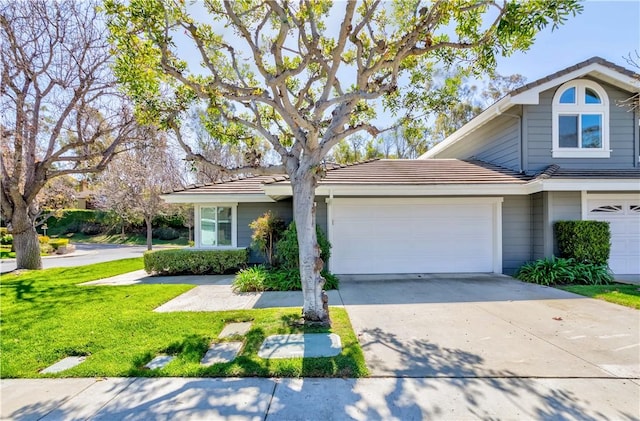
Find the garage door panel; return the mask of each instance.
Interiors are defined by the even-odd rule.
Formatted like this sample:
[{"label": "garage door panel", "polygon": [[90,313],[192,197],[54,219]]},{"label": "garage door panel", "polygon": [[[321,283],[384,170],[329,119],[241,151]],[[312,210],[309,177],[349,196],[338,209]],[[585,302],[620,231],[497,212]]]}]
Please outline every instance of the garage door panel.
[{"label": "garage door panel", "polygon": [[383,200],[373,203],[365,201],[358,204],[336,204],[332,206],[332,220],[333,244],[331,264],[332,270],[337,273],[410,273],[439,272],[493,272],[493,235],[493,205],[485,203],[446,204],[418,203],[399,205]]},{"label": "garage door panel", "polygon": [[612,271],[617,274],[640,274],[640,214],[636,210],[640,200],[619,198],[588,200],[588,211],[587,218],[591,220],[608,221],[610,226],[611,238],[611,246],[609,264]]}]

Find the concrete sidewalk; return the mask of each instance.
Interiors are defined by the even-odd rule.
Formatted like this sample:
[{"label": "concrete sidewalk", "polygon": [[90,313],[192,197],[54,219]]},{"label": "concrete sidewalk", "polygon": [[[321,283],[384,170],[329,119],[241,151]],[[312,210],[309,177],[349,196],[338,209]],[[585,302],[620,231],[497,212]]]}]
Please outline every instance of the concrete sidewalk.
[{"label": "concrete sidewalk", "polygon": [[632,382],[609,379],[437,378],[302,379],[234,378],[124,378],[90,379],[70,379],[3,380],[1,385],[2,405],[1,416],[3,420],[207,420],[224,419],[247,420],[352,420],[489,419],[519,420],[528,419],[596,420],[611,419],[635,420],[639,418],[638,385]]}]

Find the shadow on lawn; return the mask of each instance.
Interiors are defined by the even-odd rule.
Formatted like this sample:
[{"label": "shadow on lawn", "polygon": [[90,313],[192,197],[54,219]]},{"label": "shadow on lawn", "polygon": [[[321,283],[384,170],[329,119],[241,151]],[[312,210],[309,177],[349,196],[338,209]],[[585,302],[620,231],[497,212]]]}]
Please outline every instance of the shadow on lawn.
[{"label": "shadow on lawn", "polygon": [[[304,378],[282,379],[256,378],[159,378],[113,379],[97,382],[71,398],[53,399],[24,406],[8,415],[13,419],[22,420],[40,418],[47,415],[53,419],[88,418],[94,420],[127,419],[275,419],[448,419],[469,418],[490,420],[505,414],[524,419],[579,419],[589,421],[604,419],[636,419],[637,415],[628,413],[623,409],[612,409],[615,413],[598,411],[588,399],[562,387],[550,387],[538,379],[516,378],[510,371],[483,370],[481,356],[457,349],[443,348],[424,340],[401,342],[394,334],[375,329],[366,332],[369,338],[400,353],[407,367],[396,372],[394,377],[372,379]],[[415,364],[428,367],[439,376],[422,378],[403,377],[416,369]]]}]

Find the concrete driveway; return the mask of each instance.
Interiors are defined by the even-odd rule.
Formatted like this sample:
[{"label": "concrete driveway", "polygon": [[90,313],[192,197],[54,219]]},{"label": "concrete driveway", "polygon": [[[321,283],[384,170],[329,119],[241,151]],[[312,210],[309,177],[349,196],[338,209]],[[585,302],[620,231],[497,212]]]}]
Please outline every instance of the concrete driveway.
[{"label": "concrete driveway", "polygon": [[346,281],[341,284],[340,294],[364,351],[372,376],[389,377],[514,378],[518,377],[551,378],[622,378],[640,384],[640,311],[576,295],[555,289],[522,283],[506,276],[480,275],[473,276],[430,275],[419,278],[372,281]]}]

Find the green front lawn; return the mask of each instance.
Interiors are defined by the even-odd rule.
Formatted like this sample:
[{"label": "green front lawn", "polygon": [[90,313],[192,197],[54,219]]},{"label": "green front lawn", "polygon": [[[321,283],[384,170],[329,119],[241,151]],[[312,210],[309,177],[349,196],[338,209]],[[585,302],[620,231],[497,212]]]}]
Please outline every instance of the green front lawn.
[{"label": "green front lawn", "polygon": [[569,285],[556,287],[566,291],[593,298],[604,300],[613,303],[637,309],[640,309],[640,285],[618,284],[610,284],[608,285]]},{"label": "green front lawn", "polygon": [[[29,377],[140,376],[268,376],[282,377],[297,376],[356,377],[368,375],[363,355],[344,309],[331,308],[332,329],[301,328],[295,323],[300,313],[300,309],[271,309],[213,312],[153,313],[153,309],[193,287],[187,285],[80,286],[76,284],[143,268],[141,257],[80,267],[48,269],[1,276],[0,285],[1,312],[0,317],[0,378]],[[257,352],[264,338],[272,334],[303,332],[334,332],[341,337],[344,352],[333,358],[267,360],[258,357]],[[202,367],[199,362],[211,342],[215,340],[225,324],[233,321],[252,321],[252,328],[245,337],[245,345],[238,358],[231,363]],[[55,375],[39,375],[39,371],[64,357],[84,354],[88,358],[75,368]],[[141,367],[158,354],[170,354],[178,357],[162,370],[147,371]]]}]

